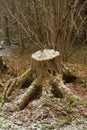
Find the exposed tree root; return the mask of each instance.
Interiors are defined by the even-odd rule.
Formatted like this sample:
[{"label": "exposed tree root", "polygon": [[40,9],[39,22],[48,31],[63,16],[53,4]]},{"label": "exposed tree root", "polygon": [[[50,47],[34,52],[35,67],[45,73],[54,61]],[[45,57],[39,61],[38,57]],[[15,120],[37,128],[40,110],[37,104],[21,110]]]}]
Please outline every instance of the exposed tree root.
[{"label": "exposed tree root", "polygon": [[[33,80],[34,79],[31,79],[32,75],[31,77],[31,73],[32,73],[30,68],[20,76],[10,80],[6,83],[5,88],[3,95],[4,99],[6,99],[10,96],[12,92],[15,88],[19,88],[19,89],[23,87],[24,84],[27,80],[28,78],[28,87]],[[30,80],[29,78],[30,77]],[[30,81],[30,82],[29,83],[29,81]]]},{"label": "exposed tree root", "polygon": [[[58,81],[57,78],[57,77],[53,77],[52,79],[51,77],[50,84],[52,88],[51,91],[53,93],[54,97],[59,98],[63,98],[63,94],[64,94],[61,88],[59,88],[59,83],[62,81]],[[60,78],[59,80],[61,80]],[[58,76],[58,78],[59,78],[59,77]],[[61,83],[61,85],[62,85],[62,84]]]},{"label": "exposed tree root", "polygon": [[78,78],[79,77],[72,72],[71,71],[71,70],[64,65],[63,66],[63,79],[65,83],[70,83],[76,81]]},{"label": "exposed tree root", "polygon": [[42,90],[42,86],[38,83],[40,82],[40,78],[36,78],[38,79],[35,79],[27,90],[24,94],[22,99],[21,100],[18,104],[20,110],[24,109],[25,107],[26,106],[27,106],[29,102],[35,99],[40,97]]},{"label": "exposed tree root", "polygon": [[18,78],[16,78],[12,80],[10,85],[7,90],[6,94],[6,98],[10,96],[15,87],[17,79]]},{"label": "exposed tree root", "polygon": [[30,78],[28,77],[30,77],[32,73],[32,69],[30,68],[20,76],[17,78],[16,87],[17,85],[19,89],[22,88],[23,84],[27,81],[25,80]]},{"label": "exposed tree root", "polygon": [[11,84],[13,80],[11,79],[12,80],[8,80],[5,85],[4,88],[3,97],[3,102],[4,100],[3,104],[6,100],[7,102],[8,97],[7,99],[7,92],[9,88],[9,87]]}]

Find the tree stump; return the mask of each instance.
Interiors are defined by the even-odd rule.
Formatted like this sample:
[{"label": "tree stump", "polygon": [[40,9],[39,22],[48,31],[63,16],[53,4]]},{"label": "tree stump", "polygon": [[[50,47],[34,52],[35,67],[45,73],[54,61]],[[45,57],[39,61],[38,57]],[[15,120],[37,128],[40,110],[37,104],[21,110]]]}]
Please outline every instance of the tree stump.
[{"label": "tree stump", "polygon": [[44,49],[46,50],[35,52],[37,53],[32,54],[33,63],[32,68],[35,72],[35,79],[28,89],[24,94],[20,102],[19,103],[19,108],[22,109],[28,104],[30,100],[34,99],[34,97],[36,97],[41,94],[38,92],[42,92],[39,90],[42,90],[42,87],[45,80],[48,79],[51,86],[52,86],[53,90],[52,92],[55,97],[59,97],[61,98],[63,97],[63,93],[59,87],[58,89],[58,85],[57,81],[53,80],[55,81],[51,82],[50,83],[50,79],[52,79],[52,77],[57,76],[59,75],[58,62],[57,64],[58,59],[57,59],[59,55],[59,52],[57,51],[52,50],[54,49],[48,50],[50,49]]},{"label": "tree stump", "polygon": [[[29,102],[36,98],[40,97],[42,91],[42,87],[45,81],[48,80],[50,85],[52,89],[52,91],[51,91],[55,97],[57,97],[62,98],[63,96],[63,92],[60,86],[63,84],[59,84],[59,82],[62,83],[64,82],[61,82],[62,78],[60,78],[59,77],[60,67],[58,61],[59,52],[54,50],[55,49],[45,49],[40,51],[39,51],[33,54],[32,54],[31,58],[32,56],[32,64],[30,69],[29,69],[20,76],[16,78],[16,80],[9,85],[7,85],[6,87],[7,88],[7,86],[9,86],[8,88],[9,89],[4,89],[8,92],[5,92],[6,98],[11,95],[11,91],[12,92],[14,87],[16,87],[21,88],[27,79],[33,75],[32,78],[33,76],[32,82],[29,86],[27,90],[23,95],[20,101],[18,101],[18,105],[20,109],[24,109],[25,107],[26,106],[27,106]],[[55,77],[58,77],[59,79],[59,81],[54,79],[58,79]]]}]

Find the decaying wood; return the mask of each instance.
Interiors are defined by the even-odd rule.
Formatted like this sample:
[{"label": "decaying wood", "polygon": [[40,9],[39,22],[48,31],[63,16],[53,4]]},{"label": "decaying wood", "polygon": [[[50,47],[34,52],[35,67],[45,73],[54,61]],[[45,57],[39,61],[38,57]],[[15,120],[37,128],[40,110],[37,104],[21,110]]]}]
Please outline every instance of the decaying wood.
[{"label": "decaying wood", "polygon": [[40,79],[42,78],[39,78],[35,79],[27,90],[24,94],[22,99],[21,100],[18,104],[20,110],[22,110],[22,109],[26,107],[24,106],[27,106],[29,102],[35,99],[35,98],[39,98],[42,91],[42,87],[40,83]]}]

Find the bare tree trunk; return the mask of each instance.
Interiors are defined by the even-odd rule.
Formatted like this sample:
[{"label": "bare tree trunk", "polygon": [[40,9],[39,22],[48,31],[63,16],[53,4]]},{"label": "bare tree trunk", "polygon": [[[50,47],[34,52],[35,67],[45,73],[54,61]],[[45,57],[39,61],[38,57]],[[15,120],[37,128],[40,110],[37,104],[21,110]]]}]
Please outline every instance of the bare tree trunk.
[{"label": "bare tree trunk", "polygon": [[3,63],[3,59],[1,55],[0,58],[0,70],[2,73],[9,68],[8,67],[8,66]]},{"label": "bare tree trunk", "polygon": [[10,45],[10,40],[9,27],[8,18],[5,14],[3,18],[4,20],[4,41]]},{"label": "bare tree trunk", "polygon": [[0,56],[0,70],[2,73],[3,69],[3,63],[2,56]]},{"label": "bare tree trunk", "polygon": [[[22,42],[21,36],[22,38],[21,33],[21,28],[19,23],[18,21],[18,40],[21,53],[22,51],[23,53],[24,48],[24,44]],[[19,22],[21,20],[20,19],[20,0],[18,0],[16,1],[17,9],[17,18]]]}]

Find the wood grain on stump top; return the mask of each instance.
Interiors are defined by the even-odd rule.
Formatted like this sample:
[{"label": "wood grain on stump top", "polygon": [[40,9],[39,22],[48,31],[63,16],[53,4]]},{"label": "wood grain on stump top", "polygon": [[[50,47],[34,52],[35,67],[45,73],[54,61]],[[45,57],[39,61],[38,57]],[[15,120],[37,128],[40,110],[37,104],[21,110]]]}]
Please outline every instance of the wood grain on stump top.
[{"label": "wood grain on stump top", "polygon": [[59,52],[54,50],[55,49],[45,49],[42,51],[38,51],[35,53],[31,55],[33,56],[31,56],[34,60],[39,61],[45,61],[50,60],[57,57],[58,55],[59,57]]}]

